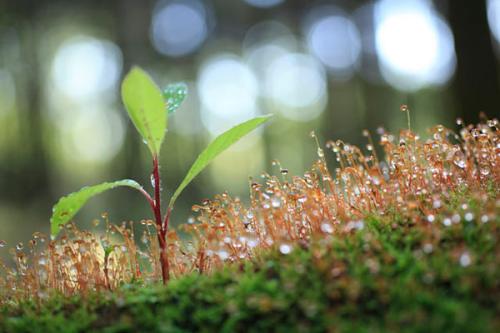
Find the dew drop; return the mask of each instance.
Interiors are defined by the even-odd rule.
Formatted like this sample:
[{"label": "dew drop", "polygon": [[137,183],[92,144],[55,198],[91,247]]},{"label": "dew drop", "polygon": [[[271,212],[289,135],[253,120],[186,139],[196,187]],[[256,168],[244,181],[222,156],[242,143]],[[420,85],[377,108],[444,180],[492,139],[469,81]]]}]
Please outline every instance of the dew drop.
[{"label": "dew drop", "polygon": [[229,259],[229,253],[225,250],[221,250],[217,252],[217,254],[222,261],[223,259],[223,261],[227,259],[228,257]]},{"label": "dew drop", "polygon": [[449,226],[453,223],[452,222],[451,218],[447,217],[445,217],[442,222],[444,226]]},{"label": "dew drop", "polygon": [[490,173],[490,168],[488,167],[483,167],[479,169],[481,170],[480,171],[481,175],[486,176],[488,176]]},{"label": "dew drop", "polygon": [[6,246],[7,244],[4,240],[0,240],[0,248],[2,248]]},{"label": "dew drop", "polygon": [[430,243],[426,243],[425,245],[424,243],[423,249],[424,253],[428,254],[432,253],[433,249],[433,245]]},{"label": "dew drop", "polygon": [[326,222],[324,223],[322,223],[320,229],[321,227],[321,231],[325,233],[329,234],[333,233],[333,228],[331,224]]},{"label": "dew drop", "polygon": [[259,244],[259,240],[256,238],[251,237],[247,239],[247,244],[250,248],[254,248],[255,247]]},{"label": "dew drop", "polygon": [[406,104],[402,104],[400,107],[400,111],[403,112],[407,112],[408,110],[408,106]]},{"label": "dew drop", "polygon": [[453,161],[454,164],[460,168],[463,169],[466,167],[466,161],[464,159],[460,158],[455,158]]},{"label": "dew drop", "polygon": [[473,220],[474,218],[474,214],[471,212],[466,212],[464,215],[464,219],[469,222]]},{"label": "dew drop", "polygon": [[154,188],[155,188],[155,181],[154,174],[151,174],[150,177],[151,186]]},{"label": "dew drop", "polygon": [[271,200],[271,204],[273,208],[277,208],[281,206],[281,200],[279,198],[275,197],[274,196]]},{"label": "dew drop", "polygon": [[16,245],[16,249],[19,251],[23,250],[24,246],[25,245],[21,242],[20,242]]},{"label": "dew drop", "polygon": [[303,203],[307,201],[307,196],[304,195],[304,196],[299,197],[297,200],[299,203]]},{"label": "dew drop", "polygon": [[288,244],[284,244],[286,243],[279,245],[279,251],[283,254],[285,255],[290,253],[292,251],[292,247]]},{"label": "dew drop", "polygon": [[141,238],[141,242],[144,244],[148,244],[149,240],[148,236],[146,232],[144,232]]},{"label": "dew drop", "polygon": [[110,243],[109,242],[106,238],[102,237],[101,240],[102,247],[106,250],[107,249],[110,247]]},{"label": "dew drop", "polygon": [[459,259],[459,262],[462,267],[466,267],[470,265],[472,261],[470,256],[468,252],[463,252],[465,253],[462,253]]}]

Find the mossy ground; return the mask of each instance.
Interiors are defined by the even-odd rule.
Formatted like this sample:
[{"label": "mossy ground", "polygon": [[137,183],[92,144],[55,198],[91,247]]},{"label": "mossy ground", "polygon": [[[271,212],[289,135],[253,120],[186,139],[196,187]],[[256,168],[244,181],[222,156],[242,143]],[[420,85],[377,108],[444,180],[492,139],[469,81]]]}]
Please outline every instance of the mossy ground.
[{"label": "mossy ground", "polygon": [[[486,222],[481,220],[480,207],[471,199],[468,209],[474,213],[474,218],[461,216],[461,220],[446,226],[440,219],[425,225],[408,222],[391,213],[381,217],[373,216],[364,220],[363,227],[340,236],[324,237],[295,245],[291,253],[284,255],[278,250],[260,254],[253,261],[229,265],[224,269],[208,275],[191,274],[171,281],[168,286],[132,284],[122,286],[118,290],[71,297],[55,296],[40,304],[34,301],[26,301],[19,305],[5,306],[0,310],[0,331],[15,332],[294,332],[500,332],[500,286],[498,217]],[[494,202],[497,194],[494,188],[489,195]],[[449,207],[459,212],[461,207]]]}]

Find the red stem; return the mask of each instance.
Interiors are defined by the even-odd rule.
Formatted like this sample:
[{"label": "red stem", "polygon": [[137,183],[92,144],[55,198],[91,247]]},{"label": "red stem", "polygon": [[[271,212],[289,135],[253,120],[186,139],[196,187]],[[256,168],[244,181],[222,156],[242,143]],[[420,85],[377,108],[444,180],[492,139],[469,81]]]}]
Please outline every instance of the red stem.
[{"label": "red stem", "polygon": [[155,156],[153,160],[153,166],[154,188],[154,211],[156,222],[159,228],[160,226],[161,228],[162,221],[160,193],[161,188],[160,187],[160,178],[159,173],[158,158]]},{"label": "red stem", "polygon": [[167,254],[167,241],[165,236],[167,231],[169,211],[165,219],[167,223],[163,224],[162,222],[161,205],[161,197],[160,193],[161,189],[159,168],[157,155],[153,159],[153,167],[154,189],[154,202],[153,209],[155,217],[157,228],[157,235],[160,248],[160,262],[162,270],[162,276],[163,284],[167,283],[169,279],[169,262]]},{"label": "red stem", "polygon": [[154,213],[155,210],[155,205],[154,201],[151,197],[148,192],[147,192],[142,188],[139,189],[139,190],[147,200],[150,205],[151,208]]}]

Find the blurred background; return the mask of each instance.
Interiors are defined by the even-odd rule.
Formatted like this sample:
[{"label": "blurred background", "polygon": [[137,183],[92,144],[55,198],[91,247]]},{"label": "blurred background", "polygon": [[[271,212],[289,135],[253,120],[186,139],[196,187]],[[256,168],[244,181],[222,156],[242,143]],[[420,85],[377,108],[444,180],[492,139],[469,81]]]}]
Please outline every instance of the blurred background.
[{"label": "blurred background", "polygon": [[[88,184],[124,178],[134,178],[149,186],[151,166],[149,153],[124,112],[118,91],[121,80],[133,63],[145,68],[161,86],[177,81],[185,81],[191,90],[188,99],[169,121],[169,130],[161,157],[164,187],[171,194],[199,152],[219,133],[237,123],[260,114],[277,114],[271,124],[247,137],[221,156],[191,184],[178,201],[173,217],[175,224],[184,223],[190,214],[190,206],[225,190],[245,201],[248,196],[248,176],[258,177],[264,171],[272,173],[271,160],[276,159],[294,175],[303,173],[315,159],[316,148],[308,133],[314,129],[322,141],[340,138],[355,144],[365,144],[362,129],[374,130],[381,125],[392,131],[406,126],[406,118],[399,110],[401,104],[409,104],[413,128],[419,131],[438,123],[454,128],[457,116],[475,122],[482,111],[491,116],[499,116],[500,0],[391,0],[369,1],[253,0],[189,0],[55,1],[0,0],[0,238],[12,246],[19,241],[27,241],[34,231],[48,232],[51,207],[60,196]],[[118,189],[91,201],[77,217],[78,225],[87,229],[102,212],[108,212],[112,222],[150,218],[148,206],[141,196],[125,189]]]}]

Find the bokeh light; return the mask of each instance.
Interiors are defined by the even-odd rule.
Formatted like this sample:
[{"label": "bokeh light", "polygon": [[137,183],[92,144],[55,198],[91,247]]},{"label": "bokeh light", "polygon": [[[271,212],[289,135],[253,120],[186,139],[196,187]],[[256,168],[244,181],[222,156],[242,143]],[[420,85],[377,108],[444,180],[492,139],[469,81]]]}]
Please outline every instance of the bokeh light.
[{"label": "bokeh light", "polygon": [[389,84],[395,88],[401,90],[413,91],[429,85],[441,85],[447,82],[454,72],[455,66],[455,53],[452,33],[447,25],[435,12],[427,1],[409,0],[404,2],[393,0],[382,0],[377,5],[375,10],[376,36],[376,47],[380,59],[382,74]]},{"label": "bokeh light", "polygon": [[326,76],[323,68],[320,63],[312,57],[305,54],[295,53],[289,53],[278,58],[272,62],[267,71],[264,86],[264,96],[268,97],[269,105],[270,109],[274,112],[281,112],[283,116],[296,121],[308,121],[314,119],[324,110],[327,101],[326,82]]},{"label": "bokeh light", "polygon": [[101,110],[92,108],[73,113],[71,118],[66,117],[60,127],[61,135],[61,139],[60,143],[64,156],[70,159],[72,165],[76,162],[90,164],[102,164],[108,162],[116,156],[123,144],[125,132],[125,127],[121,116],[114,110]]},{"label": "bokeh light", "polygon": [[109,41],[86,36],[79,36],[67,40],[62,44],[56,52],[52,65],[51,77],[54,85],[58,90],[70,98],[81,101],[95,98],[97,94],[101,94],[115,89],[117,83],[120,77],[122,69],[122,55],[120,49],[113,43]]},{"label": "bokeh light", "polygon": [[311,11],[307,20],[306,29],[306,38],[309,49],[333,74],[333,78],[340,79],[344,79],[349,78],[352,74],[361,52],[361,47],[360,34],[356,26],[350,18],[339,9],[333,6],[321,6]]},{"label": "bokeh light", "polygon": [[183,0],[181,1],[160,1],[154,11],[151,26],[151,36],[153,44],[157,51],[165,55],[177,57],[192,53],[199,48],[206,39],[209,31],[209,17],[207,9],[203,3],[197,0]]},{"label": "bokeh light", "polygon": [[245,60],[260,80],[264,80],[266,72],[271,63],[279,57],[298,50],[298,41],[287,26],[280,22],[276,21],[264,21],[256,24],[248,30],[243,41],[242,47]]},{"label": "bokeh light", "polygon": [[75,162],[87,165],[103,165],[113,159],[120,150],[125,139],[125,127],[122,115],[112,106],[116,100],[118,85],[122,70],[122,55],[120,49],[110,41],[82,35],[66,39],[56,51],[53,60],[49,78],[55,88],[47,90],[49,118],[55,129],[51,136],[57,149],[54,158],[61,163],[62,168],[72,169]]},{"label": "bokeh light", "polygon": [[275,6],[280,4],[284,2],[284,0],[243,0],[248,4],[257,7],[263,8],[267,8]]},{"label": "bokeh light", "polygon": [[495,39],[496,39],[497,43],[500,43],[500,0],[488,0],[487,5],[487,10],[488,20],[491,32]]},{"label": "bokeh light", "polygon": [[257,108],[258,86],[257,80],[251,69],[240,58],[233,54],[219,54],[207,60],[201,67],[199,72],[197,88],[202,106],[202,110],[201,114],[203,123],[212,135],[218,134],[223,130],[227,129],[231,126],[255,116],[259,113]]}]

